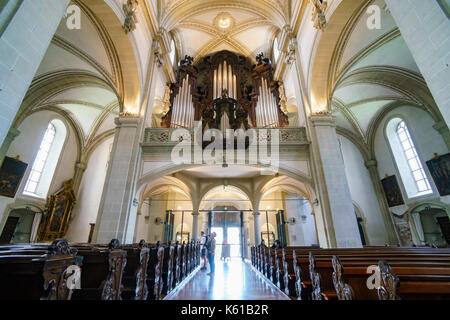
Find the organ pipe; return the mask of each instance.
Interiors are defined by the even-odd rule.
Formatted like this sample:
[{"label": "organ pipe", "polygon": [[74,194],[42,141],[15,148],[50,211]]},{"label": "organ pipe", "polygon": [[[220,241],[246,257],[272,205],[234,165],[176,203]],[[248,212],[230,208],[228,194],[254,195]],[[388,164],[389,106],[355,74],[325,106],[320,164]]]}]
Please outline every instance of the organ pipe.
[{"label": "organ pipe", "polygon": [[220,98],[224,89],[226,89],[228,93],[228,97],[235,99],[237,99],[237,79],[235,74],[233,74],[232,66],[228,64],[225,60],[224,63],[219,65],[217,69],[214,70],[213,77],[213,98],[215,99]]},{"label": "organ pipe", "polygon": [[275,96],[271,92],[267,80],[261,77],[261,84],[259,88],[259,95],[258,102],[256,108],[257,125],[260,127],[276,127],[278,124],[278,108]]},{"label": "organ pipe", "polygon": [[177,127],[192,127],[193,125],[194,110],[192,97],[191,90],[191,86],[189,82],[189,75],[188,75],[183,79],[181,87],[178,94],[174,99],[172,110],[172,115],[171,126],[176,128]]}]

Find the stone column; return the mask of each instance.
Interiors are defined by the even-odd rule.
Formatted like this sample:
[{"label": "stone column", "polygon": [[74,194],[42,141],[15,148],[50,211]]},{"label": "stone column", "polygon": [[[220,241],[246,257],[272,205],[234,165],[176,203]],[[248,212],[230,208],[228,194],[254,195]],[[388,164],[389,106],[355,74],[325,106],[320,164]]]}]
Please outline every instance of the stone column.
[{"label": "stone column", "polygon": [[17,10],[11,20],[9,20],[7,25],[0,37],[0,110],[2,110],[0,117],[0,144],[2,144],[18,111],[24,97],[56,31],[59,24],[66,11],[69,0],[42,0],[38,1],[24,1]]},{"label": "stone column", "polygon": [[396,229],[394,223],[393,218],[390,212],[389,207],[384,195],[384,190],[383,190],[377,167],[377,161],[374,159],[365,162],[365,165],[369,172],[374,188],[375,194],[379,204],[381,213],[386,230],[388,236],[389,244],[394,245],[401,243]]},{"label": "stone column", "polygon": [[341,154],[335,128],[335,124],[334,117],[330,115],[313,115],[310,117],[319,151],[320,163],[320,167],[322,174],[322,178],[317,180],[322,185],[323,193],[322,201],[326,202],[321,204],[322,209],[327,219],[327,227],[333,231],[336,243],[331,245],[339,247],[361,247],[362,245],[349,186],[345,172],[344,162]]},{"label": "stone column", "polygon": [[198,237],[198,222],[199,212],[194,212],[196,211],[192,212],[193,219],[192,228],[192,240],[197,241]]},{"label": "stone column", "polygon": [[400,1],[396,0],[386,0],[387,5],[404,39],[434,98],[447,125],[450,125],[450,101],[448,93],[450,92],[450,69],[448,63],[448,50],[450,38],[450,21],[437,1],[405,0]]},{"label": "stone column", "polygon": [[77,162],[75,165],[75,169],[73,181],[73,189],[75,193],[76,194],[77,194],[80,186],[83,175],[87,167],[86,163],[82,161],[81,162]]},{"label": "stone column", "polygon": [[256,246],[260,244],[261,242],[261,237],[260,220],[260,213],[258,212],[253,212],[254,220],[254,224],[255,240],[255,244]]},{"label": "stone column", "polygon": [[109,243],[112,239],[116,238],[122,243],[129,243],[133,241],[137,208],[136,202],[133,198],[135,185],[136,173],[138,166],[138,158],[140,153],[139,142],[139,130],[141,119],[137,117],[126,117],[122,116],[115,119],[116,128],[113,146],[111,153],[109,166],[105,182],[94,234],[94,243]]},{"label": "stone column", "polygon": [[203,212],[202,223],[201,231],[205,232],[205,234],[207,233],[208,229],[208,212]]},{"label": "stone column", "polygon": [[4,140],[0,150],[0,164],[3,163],[4,158],[6,155],[11,145],[14,140],[20,133],[20,131],[19,130],[15,128],[11,128],[7,134]]}]

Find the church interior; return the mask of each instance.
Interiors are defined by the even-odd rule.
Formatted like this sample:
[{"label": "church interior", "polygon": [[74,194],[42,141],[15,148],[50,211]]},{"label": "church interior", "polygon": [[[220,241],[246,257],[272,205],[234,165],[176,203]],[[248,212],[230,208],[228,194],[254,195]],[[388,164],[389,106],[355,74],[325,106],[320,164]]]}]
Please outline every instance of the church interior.
[{"label": "church interior", "polygon": [[[90,0],[0,0],[0,300],[278,300],[450,300],[450,54],[450,3],[445,0]],[[204,272],[202,233],[215,236],[212,259],[217,271]],[[374,285],[368,283],[373,273]]]}]

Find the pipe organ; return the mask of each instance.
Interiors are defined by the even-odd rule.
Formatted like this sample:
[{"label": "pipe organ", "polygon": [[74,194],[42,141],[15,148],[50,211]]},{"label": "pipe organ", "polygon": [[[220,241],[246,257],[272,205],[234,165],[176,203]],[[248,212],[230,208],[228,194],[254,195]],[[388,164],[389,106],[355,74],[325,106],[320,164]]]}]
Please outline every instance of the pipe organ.
[{"label": "pipe organ", "polygon": [[176,83],[170,84],[170,105],[169,110],[162,119],[162,127],[177,127],[193,128],[195,121],[202,121],[203,128],[213,128],[222,130],[257,127],[265,128],[284,127],[289,125],[287,115],[280,109],[280,83],[273,80],[273,69],[270,61],[261,54],[257,56],[257,64],[252,65],[249,59],[228,51],[222,51],[203,58],[193,66],[193,58],[186,56],[179,64]]},{"label": "pipe organ", "polygon": [[189,75],[188,73],[182,81],[181,88],[174,100],[172,107],[172,112],[173,112],[171,120],[171,127],[178,128],[182,127],[187,128],[193,127],[194,123],[194,107],[191,90],[191,84],[189,84]]},{"label": "pipe organ", "polygon": [[225,61],[217,67],[214,71],[213,82],[213,99],[217,99],[221,97],[223,90],[227,90],[228,95],[230,98],[237,99],[237,79],[235,74],[233,74],[232,66]]},{"label": "pipe organ", "polygon": [[259,98],[255,109],[256,113],[257,125],[258,127],[262,127],[269,128],[278,127],[278,104],[275,98],[271,93],[266,79],[261,78],[261,85],[259,88]]}]

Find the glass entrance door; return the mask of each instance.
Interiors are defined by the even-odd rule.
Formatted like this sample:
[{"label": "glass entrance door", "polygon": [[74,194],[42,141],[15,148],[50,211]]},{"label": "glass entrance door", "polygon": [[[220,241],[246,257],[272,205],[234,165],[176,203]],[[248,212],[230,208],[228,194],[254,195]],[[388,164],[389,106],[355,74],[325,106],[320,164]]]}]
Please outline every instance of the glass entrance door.
[{"label": "glass entrance door", "polygon": [[220,259],[222,252],[223,236],[223,228],[221,227],[212,227],[211,232],[211,233],[215,232],[216,234],[216,239],[215,237],[216,242],[215,259],[219,258]]},{"label": "glass entrance door", "polygon": [[239,257],[241,256],[240,243],[240,228],[236,227],[231,227],[227,228],[227,236],[229,247],[230,258]]}]

